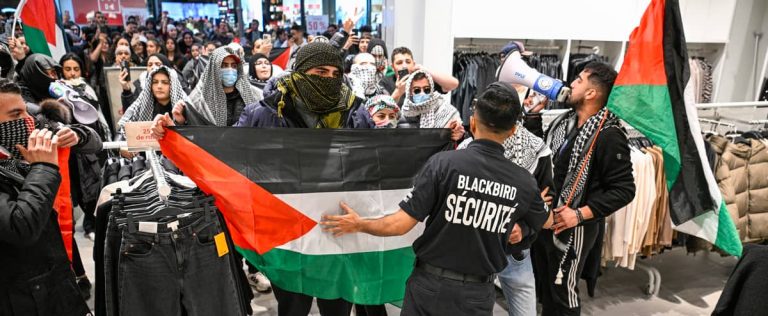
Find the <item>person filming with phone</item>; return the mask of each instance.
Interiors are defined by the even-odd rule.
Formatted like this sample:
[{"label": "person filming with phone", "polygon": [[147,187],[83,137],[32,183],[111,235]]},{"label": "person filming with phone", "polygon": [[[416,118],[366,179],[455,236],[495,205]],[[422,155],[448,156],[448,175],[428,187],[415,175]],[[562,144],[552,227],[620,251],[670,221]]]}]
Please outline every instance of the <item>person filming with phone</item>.
[{"label": "person filming with phone", "polygon": [[380,83],[391,95],[400,104],[404,103],[402,98],[406,93],[406,83],[410,74],[418,70],[421,70],[430,74],[434,82],[434,87],[436,91],[442,94],[446,94],[459,86],[458,79],[450,75],[428,70],[420,64],[416,64],[413,57],[413,54],[409,48],[405,47],[398,47],[393,50],[392,55],[392,66],[395,72],[395,76],[385,76]]}]

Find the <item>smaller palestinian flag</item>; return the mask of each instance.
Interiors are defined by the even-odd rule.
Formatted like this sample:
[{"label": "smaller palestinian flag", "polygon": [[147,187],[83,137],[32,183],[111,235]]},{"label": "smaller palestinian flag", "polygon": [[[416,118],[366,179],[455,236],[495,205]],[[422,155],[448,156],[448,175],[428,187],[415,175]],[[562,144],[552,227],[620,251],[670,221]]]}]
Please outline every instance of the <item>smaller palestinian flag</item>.
[{"label": "smaller palestinian flag", "polygon": [[678,0],[652,0],[644,14],[639,26],[632,32],[622,67],[608,100],[608,108],[663,149],[665,170],[669,192],[671,217],[676,230],[704,239],[730,254],[740,256],[742,248],[734,223],[727,210],[721,193],[707,159],[696,108],[692,97],[686,43],[679,8]]},{"label": "smaller palestinian flag", "polygon": [[269,278],[273,285],[285,290],[326,299],[342,298],[353,303],[371,305],[399,302],[404,296],[406,279],[411,275],[415,257],[411,244],[424,231],[421,223],[405,236],[377,237],[365,234],[349,234],[337,238],[317,224],[325,214],[342,214],[339,204],[343,201],[358,211],[362,217],[380,217],[398,211],[398,204],[411,190],[413,178],[430,156],[449,147],[450,132],[442,129],[381,129],[359,130],[324,129],[270,129],[215,127],[178,127],[169,130],[160,143],[163,153],[203,191],[214,196],[217,206],[224,215],[237,250]]},{"label": "smaller palestinian flag", "polygon": [[290,60],[291,50],[290,48],[273,48],[270,53],[269,59],[272,64],[280,66],[283,69],[287,69],[288,64]]},{"label": "smaller palestinian flag", "polygon": [[53,205],[53,209],[57,211],[57,216],[66,252],[71,262],[72,258],[73,236],[74,229],[73,214],[73,208],[71,196],[69,165],[70,148],[58,148],[58,155],[59,172],[62,180],[59,186]]},{"label": "smaller palestinian flag", "polygon": [[43,54],[50,56],[55,60],[59,60],[66,52],[65,38],[61,24],[59,9],[55,1],[51,0],[21,0],[14,16],[21,21],[27,45],[30,47],[31,52]]}]

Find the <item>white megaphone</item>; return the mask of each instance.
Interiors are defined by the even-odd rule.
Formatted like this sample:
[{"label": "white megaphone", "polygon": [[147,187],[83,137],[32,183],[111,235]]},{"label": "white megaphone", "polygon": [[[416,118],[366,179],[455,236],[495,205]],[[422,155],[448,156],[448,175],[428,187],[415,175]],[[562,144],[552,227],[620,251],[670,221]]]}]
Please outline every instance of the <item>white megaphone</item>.
[{"label": "white megaphone", "polygon": [[512,51],[505,60],[498,73],[498,80],[505,83],[524,85],[544,95],[551,100],[555,100],[559,102],[565,102],[569,97],[571,92],[570,88],[566,87],[562,81],[545,75],[530,67],[522,60],[519,51]]}]

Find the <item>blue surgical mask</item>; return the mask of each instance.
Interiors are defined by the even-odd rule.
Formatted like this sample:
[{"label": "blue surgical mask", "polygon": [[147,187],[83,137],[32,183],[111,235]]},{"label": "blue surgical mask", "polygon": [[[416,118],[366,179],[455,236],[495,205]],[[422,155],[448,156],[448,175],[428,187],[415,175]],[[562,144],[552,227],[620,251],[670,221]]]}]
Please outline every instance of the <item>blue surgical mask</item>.
[{"label": "blue surgical mask", "polygon": [[430,94],[422,93],[418,93],[420,94],[414,94],[412,97],[412,99],[414,103],[419,104],[424,102],[430,99]]},{"label": "blue surgical mask", "polygon": [[228,68],[224,68],[226,69],[221,69],[221,77],[222,83],[224,87],[230,87],[234,86],[238,78],[238,73],[236,69]]}]

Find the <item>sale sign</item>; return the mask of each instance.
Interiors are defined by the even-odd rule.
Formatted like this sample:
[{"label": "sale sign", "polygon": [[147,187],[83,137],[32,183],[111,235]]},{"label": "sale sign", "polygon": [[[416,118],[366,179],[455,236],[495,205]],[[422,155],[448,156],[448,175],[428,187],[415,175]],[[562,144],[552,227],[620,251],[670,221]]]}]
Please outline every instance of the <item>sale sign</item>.
[{"label": "sale sign", "polygon": [[315,15],[313,16],[306,16],[307,28],[306,26],[307,34],[313,35],[320,34],[326,31],[328,27],[329,22],[328,15]]},{"label": "sale sign", "polygon": [[125,124],[124,129],[125,131],[127,144],[129,149],[144,149],[149,148],[157,150],[160,150],[160,146],[156,138],[151,132],[152,121],[143,121],[141,122],[129,122]]},{"label": "sale sign", "polygon": [[147,7],[144,0],[72,0],[73,15],[76,23],[81,24],[88,24],[87,15],[92,12],[99,11],[103,13],[108,25],[124,25],[124,16],[128,16],[125,9],[140,9],[147,12]]}]

